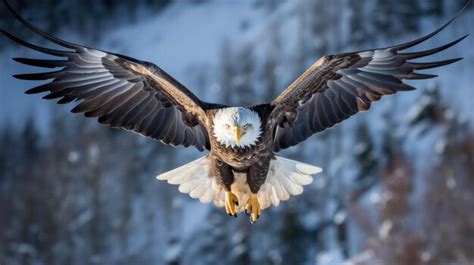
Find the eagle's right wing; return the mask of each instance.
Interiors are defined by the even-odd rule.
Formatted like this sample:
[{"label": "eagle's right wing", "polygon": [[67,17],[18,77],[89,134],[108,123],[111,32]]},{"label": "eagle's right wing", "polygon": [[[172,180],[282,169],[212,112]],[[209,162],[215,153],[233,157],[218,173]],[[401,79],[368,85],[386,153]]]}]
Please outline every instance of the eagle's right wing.
[{"label": "eagle's right wing", "polygon": [[369,109],[372,103],[379,100],[383,96],[393,94],[397,92],[416,89],[402,81],[412,79],[428,79],[436,76],[418,72],[420,70],[435,68],[456,62],[462,58],[430,62],[414,62],[413,59],[425,57],[442,51],[462,41],[467,35],[440,47],[423,51],[413,52],[401,52],[425,41],[438,33],[445,28],[454,20],[456,16],[437,30],[423,37],[413,41],[390,47],[334,55],[324,56],[314,64],[275,99],[271,103],[274,109],[270,115],[269,121],[270,130],[274,130],[274,151],[278,151],[300,143],[315,133],[329,128],[359,112]]},{"label": "eagle's right wing", "polygon": [[15,75],[16,78],[26,80],[53,80],[48,83],[28,90],[27,93],[36,93],[49,92],[44,99],[60,99],[57,103],[79,102],[71,112],[85,113],[86,117],[98,117],[98,122],[114,127],[126,129],[171,145],[194,146],[199,150],[210,149],[209,138],[205,125],[207,121],[205,110],[216,105],[206,103],[201,101],[191,92],[156,65],[121,55],[90,48],[67,42],[49,35],[38,29],[20,16],[4,1],[7,6],[17,19],[34,32],[51,42],[63,47],[68,50],[57,50],[41,47],[27,42],[3,30],[0,31],[10,39],[24,46],[37,51],[61,58],[57,60],[42,60],[26,58],[14,58],[15,61],[28,65],[46,68],[59,68],[51,72]]}]

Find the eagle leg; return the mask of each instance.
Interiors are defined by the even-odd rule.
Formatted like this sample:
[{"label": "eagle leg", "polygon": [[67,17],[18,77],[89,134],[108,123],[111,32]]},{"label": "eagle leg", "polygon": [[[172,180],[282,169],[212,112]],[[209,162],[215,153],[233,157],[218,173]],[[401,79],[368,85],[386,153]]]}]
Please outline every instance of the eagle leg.
[{"label": "eagle leg", "polygon": [[235,210],[235,206],[238,206],[238,199],[236,195],[229,191],[226,191],[225,196],[225,205],[226,213],[230,216],[238,217],[237,216],[237,214]]},{"label": "eagle leg", "polygon": [[248,214],[250,214],[250,221],[253,225],[255,223],[260,216],[261,210],[257,195],[256,193],[251,193],[249,198],[245,206],[245,212]]}]

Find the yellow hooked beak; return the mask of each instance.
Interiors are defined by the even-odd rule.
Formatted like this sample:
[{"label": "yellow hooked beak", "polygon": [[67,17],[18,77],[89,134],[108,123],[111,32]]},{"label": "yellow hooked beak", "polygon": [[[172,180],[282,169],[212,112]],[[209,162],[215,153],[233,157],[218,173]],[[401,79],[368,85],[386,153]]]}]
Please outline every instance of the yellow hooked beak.
[{"label": "yellow hooked beak", "polygon": [[234,129],[235,142],[238,144],[239,144],[242,134],[243,136],[243,131],[239,126],[235,126]]}]

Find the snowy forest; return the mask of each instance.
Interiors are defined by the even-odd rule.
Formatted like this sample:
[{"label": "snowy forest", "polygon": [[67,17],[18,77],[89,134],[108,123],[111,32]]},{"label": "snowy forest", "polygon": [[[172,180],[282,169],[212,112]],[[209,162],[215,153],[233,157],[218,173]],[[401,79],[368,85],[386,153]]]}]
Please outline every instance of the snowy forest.
[{"label": "snowy forest", "polygon": [[[252,226],[245,214],[233,219],[211,204],[204,205],[179,192],[176,187],[156,180],[154,176],[204,155],[193,149],[174,148],[131,133],[101,126],[96,121],[68,113],[72,105],[59,105],[22,93],[36,84],[12,79],[11,74],[38,70],[15,64],[10,58],[38,56],[0,36],[0,225],[0,265],[117,264],[208,265],[214,264],[325,265],[348,264],[359,265],[382,264],[405,265],[474,264],[474,76],[474,3],[438,36],[423,44],[421,49],[437,47],[469,33],[471,37],[439,55],[439,59],[465,57],[461,62],[429,72],[440,76],[436,79],[409,82],[418,90],[385,97],[372,108],[283,152],[283,156],[322,167],[324,172],[315,176],[303,194],[264,211],[258,222]],[[146,0],[122,1],[100,0],[11,0],[12,5],[37,26],[63,39],[153,62],[161,67],[206,101],[230,104],[252,104],[272,99],[321,56],[397,44],[425,35],[446,22],[466,3],[462,0],[266,0]],[[44,42],[21,27],[0,3],[0,27],[40,44]]]}]

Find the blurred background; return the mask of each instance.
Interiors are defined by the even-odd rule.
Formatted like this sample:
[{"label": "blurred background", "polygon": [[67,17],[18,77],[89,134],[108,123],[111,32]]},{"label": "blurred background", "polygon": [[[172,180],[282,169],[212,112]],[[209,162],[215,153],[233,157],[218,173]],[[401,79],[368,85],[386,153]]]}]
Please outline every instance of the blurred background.
[{"label": "blurred background", "polygon": [[[313,137],[303,144],[283,152],[285,156],[323,167],[325,171],[315,177],[313,184],[305,188],[305,193],[264,212],[257,224],[251,225],[244,214],[234,220],[212,205],[203,205],[178,192],[177,187],[155,180],[156,175],[204,155],[193,149],[176,149],[133,134],[100,126],[93,120],[67,113],[73,107],[42,101],[39,95],[27,96],[23,91],[38,84],[12,79],[11,74],[38,71],[15,63],[9,58],[41,56],[17,46],[0,36],[0,263],[5,265],[28,264],[238,264],[394,264],[399,265],[430,264],[474,264],[474,113],[472,109],[474,96],[474,40],[472,36],[434,59],[464,57],[464,61],[429,72],[441,76],[433,80],[410,82],[419,90],[385,98],[373,105],[371,110]],[[156,63],[205,100],[230,104],[248,104],[272,99],[322,55],[397,44],[431,32],[445,22],[464,5],[464,1],[444,0],[252,0],[242,1],[220,0],[140,0],[128,1],[96,0],[65,0],[11,1],[17,10],[37,26],[66,40],[127,55]],[[468,33],[474,34],[474,12],[472,4],[454,23],[435,38],[420,46],[419,50],[442,45]],[[45,42],[23,29],[0,3],[0,27],[40,44]]]}]

